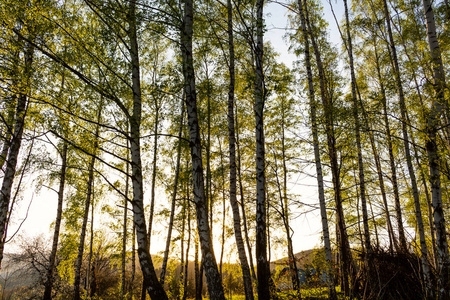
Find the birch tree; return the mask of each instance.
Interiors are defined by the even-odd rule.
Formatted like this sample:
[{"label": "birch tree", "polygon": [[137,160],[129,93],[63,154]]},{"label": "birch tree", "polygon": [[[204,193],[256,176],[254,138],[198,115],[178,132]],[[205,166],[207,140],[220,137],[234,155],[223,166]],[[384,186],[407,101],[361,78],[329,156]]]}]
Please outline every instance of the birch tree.
[{"label": "birch tree", "polygon": [[435,24],[434,14],[431,2],[427,0],[422,0],[423,8],[426,20],[428,43],[432,61],[434,82],[435,96],[427,119],[426,130],[427,139],[426,144],[426,148],[428,156],[429,169],[434,221],[436,232],[436,241],[437,245],[439,266],[438,277],[438,299],[446,299],[450,296],[449,291],[450,284],[449,275],[450,262],[445,221],[442,205],[441,184],[439,165],[439,149],[437,143],[437,136],[439,120],[445,109],[448,108],[448,103],[445,98],[445,76],[439,43],[437,39],[437,34]]},{"label": "birch tree", "polygon": [[193,50],[192,45],[194,9],[192,0],[184,0],[184,11],[180,39],[182,61],[184,80],[184,88],[186,100],[186,105],[188,118],[190,145],[192,165],[193,191],[197,217],[197,227],[203,260],[203,267],[206,277],[210,299],[225,300],[223,289],[221,276],[218,270],[214,252],[212,247],[211,232],[208,220],[208,212],[205,195],[204,184],[201,141],[197,113],[197,100],[195,86],[195,75],[193,61]]},{"label": "birch tree", "polygon": [[298,0],[298,9],[300,17],[302,35],[304,42],[304,55],[308,84],[308,94],[310,111],[312,138],[313,136],[313,145],[316,173],[317,177],[318,191],[322,228],[322,232],[324,240],[325,253],[328,270],[327,269],[328,288],[329,290],[328,295],[331,300],[337,299],[334,280],[332,273],[332,255],[329,230],[324,187],[323,173],[320,152],[318,127],[316,102],[311,63],[310,48],[308,32],[303,8],[303,4],[301,0]]}]

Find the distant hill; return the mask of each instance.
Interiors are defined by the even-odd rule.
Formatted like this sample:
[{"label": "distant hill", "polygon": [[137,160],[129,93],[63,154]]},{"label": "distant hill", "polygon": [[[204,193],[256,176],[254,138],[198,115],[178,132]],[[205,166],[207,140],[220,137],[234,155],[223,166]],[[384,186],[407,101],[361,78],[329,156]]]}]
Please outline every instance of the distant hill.
[{"label": "distant hill", "polygon": [[[295,254],[294,255],[296,261],[297,269],[301,269],[305,268],[305,265],[311,265],[317,254],[318,255],[324,255],[324,249],[322,248],[315,248],[317,249],[312,249],[301,251]],[[289,264],[289,258],[285,257],[280,259],[270,262],[270,270],[273,271],[275,270],[277,266],[288,266]]]}]

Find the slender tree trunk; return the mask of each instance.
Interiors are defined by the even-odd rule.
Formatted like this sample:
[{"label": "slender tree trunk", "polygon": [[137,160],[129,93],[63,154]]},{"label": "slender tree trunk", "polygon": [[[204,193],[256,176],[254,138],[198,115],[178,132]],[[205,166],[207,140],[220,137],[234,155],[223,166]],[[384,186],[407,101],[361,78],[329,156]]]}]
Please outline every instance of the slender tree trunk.
[{"label": "slender tree trunk", "polygon": [[2,184],[0,192],[0,267],[3,257],[6,235],[6,231],[11,194],[18,158],[19,152],[21,145],[23,132],[25,124],[25,118],[27,105],[31,82],[34,47],[30,43],[26,43],[25,53],[24,72],[22,75],[24,81],[23,86],[24,88],[20,90],[17,99],[15,115],[14,129],[10,145]]},{"label": "slender tree trunk", "polygon": [[[80,300],[81,269],[83,260],[85,241],[89,211],[90,210],[93,197],[94,174],[95,158],[97,151],[99,147],[99,134],[102,110],[103,101],[101,100],[98,108],[97,119],[97,125],[95,131],[95,135],[93,143],[92,154],[88,167],[88,176],[86,196],[83,219],[80,235],[76,264],[74,282],[74,300]],[[89,259],[87,271],[86,282],[88,286],[90,265],[92,253],[93,233],[93,224],[91,224],[91,241]],[[92,212],[92,219],[91,223],[93,223],[93,209]],[[88,291],[85,292],[88,294]]]},{"label": "slender tree trunk", "polygon": [[[86,197],[84,211],[83,220],[80,235],[76,264],[74,282],[74,300],[78,300],[82,298],[80,298],[81,269],[83,260],[83,256],[85,243],[85,239],[89,212],[93,195],[94,170],[96,150],[98,149],[99,127],[97,124],[93,149],[93,155],[91,156],[88,168],[88,176]],[[99,120],[100,118],[100,111],[99,113]]]},{"label": "slender tree trunk", "polygon": [[[356,198],[356,202],[357,222],[357,228],[358,226],[357,234],[359,235],[359,239],[361,244],[362,253],[365,253],[365,245],[363,235],[363,233],[361,229],[361,218],[360,209],[359,204],[360,206],[360,200],[359,189],[357,188],[358,184],[357,183],[356,175],[354,172],[353,177],[355,181],[354,187],[355,186]],[[366,260],[364,257],[364,262],[366,262]]]},{"label": "slender tree trunk", "polygon": [[[409,145],[409,140],[407,131],[406,116],[406,106],[404,96],[403,87],[401,82],[399,65],[398,63],[397,54],[392,33],[391,27],[390,16],[386,0],[383,0],[384,10],[384,14],[386,21],[387,28],[389,37],[389,42],[390,50],[394,66],[395,79],[399,95],[403,139],[404,141],[405,152],[408,168],[410,174],[413,191],[414,202],[415,201],[419,202],[417,185],[414,171],[413,166],[411,161],[411,157]],[[396,207],[399,235],[400,247],[403,251],[407,251],[406,240],[404,233],[403,223],[401,215],[401,211],[399,199],[395,199],[396,203],[395,202]]]},{"label": "slender tree trunk", "polygon": [[59,236],[61,224],[63,203],[64,197],[64,190],[66,178],[67,159],[68,145],[66,141],[63,141],[63,146],[61,152],[61,158],[62,160],[60,172],[60,179],[58,193],[58,200],[53,239],[52,248],[50,255],[49,261],[49,265],[47,271],[44,292],[43,300],[51,300],[52,298],[53,274],[55,266],[57,250],[58,246]]},{"label": "slender tree trunk", "polygon": [[[434,267],[437,268],[438,266],[438,258],[435,235],[435,230],[434,226],[431,200],[426,178],[424,172],[422,165],[420,163],[418,152],[414,136],[412,133],[410,127],[411,143],[412,141],[413,150],[415,154],[416,162],[420,172],[420,176],[424,187],[427,204],[428,210],[428,220],[430,228],[431,240],[432,247],[433,251],[433,257]],[[425,111],[425,107],[419,85],[416,72],[413,68],[412,73],[416,91],[421,105],[422,111]],[[404,40],[401,34],[400,35],[403,49],[407,57],[409,62],[412,63],[412,60],[407,48]],[[408,114],[406,114],[407,120],[409,124],[411,123]],[[450,137],[448,134],[447,141]],[[447,134],[449,129],[447,126]]]},{"label": "slender tree trunk", "polygon": [[256,281],[256,273],[254,269],[253,260],[252,248],[250,242],[248,231],[247,220],[246,216],[245,201],[244,193],[243,180],[241,172],[241,158],[239,134],[239,130],[237,112],[237,105],[236,107],[236,116],[235,120],[236,124],[236,141],[237,159],[237,163],[236,168],[238,177],[240,200],[240,205],[242,213],[243,220],[242,220],[244,232],[245,240],[245,244],[246,244],[249,261],[250,270],[252,275],[252,279]]},{"label": "slender tree trunk", "polygon": [[94,239],[94,227],[93,229],[94,221],[94,203],[93,198],[91,202],[91,206],[90,237],[89,251],[88,260],[87,271],[85,284],[86,294],[86,298],[85,296],[86,300],[89,294],[92,298],[93,297],[95,293],[96,289],[95,287],[91,287],[90,277],[92,274],[93,282],[95,279],[95,275],[93,271],[91,275],[91,263],[92,265],[92,269],[94,269],[95,271],[94,264],[96,263],[92,264],[93,247]]},{"label": "slender tree trunk", "polygon": [[281,148],[282,170],[283,178],[281,184],[278,169],[278,162],[276,153],[274,153],[274,170],[278,194],[280,201],[280,210],[277,210],[283,222],[284,228],[286,234],[287,246],[289,269],[293,288],[296,293],[296,297],[301,297],[301,293],[300,288],[296,260],[293,249],[291,230],[289,219],[290,217],[287,193],[287,173],[285,141],[285,114],[284,99],[281,99],[281,119],[279,123],[281,131]]},{"label": "slender tree trunk", "polygon": [[155,196],[157,168],[158,142],[159,119],[159,106],[155,98],[155,107],[154,142],[153,156],[152,165],[152,169],[151,192],[151,198],[150,209],[148,229],[148,232],[149,248],[151,244],[151,237],[153,220],[155,200]]},{"label": "slender tree trunk", "polygon": [[381,99],[383,107],[383,115],[384,123],[386,131],[386,138],[388,148],[390,168],[391,170],[391,179],[393,190],[395,207],[397,222],[399,233],[400,246],[399,244],[397,251],[406,252],[406,239],[403,232],[403,226],[401,209],[399,192],[398,185],[397,169],[394,156],[392,137],[391,131],[388,118],[387,101],[385,92],[384,85],[381,85]]},{"label": "slender tree trunk", "polygon": [[130,43],[131,68],[133,99],[133,112],[129,119],[130,127],[130,142],[132,179],[133,189],[133,197],[132,204],[134,215],[134,223],[136,230],[137,241],[138,247],[137,251],[144,280],[144,284],[151,298],[164,300],[168,299],[162,285],[159,283],[149,251],[144,209],[143,202],[143,184],[140,139],[140,130],[141,120],[142,102],[140,80],[140,68],[137,38],[136,17],[136,1],[134,0],[129,3],[129,28],[128,32]]},{"label": "slender tree trunk", "polygon": [[[267,264],[270,265],[271,255],[271,248],[270,231],[267,229],[269,229],[271,225],[270,222],[270,218],[268,217],[267,216],[270,216],[270,198],[267,191],[266,195],[266,224],[267,232],[266,230],[267,242]],[[270,285],[271,280],[270,276],[269,279],[269,283]]]},{"label": "slender tree trunk", "polygon": [[277,185],[278,192],[280,200],[280,207],[281,211],[279,211],[281,219],[282,219],[286,235],[288,255],[288,259],[292,285],[297,297],[301,296],[296,259],[294,254],[292,242],[291,229],[289,223],[289,210],[287,202],[287,192],[286,185],[287,177],[286,175],[287,171],[285,161],[284,138],[284,111],[283,114],[281,123],[282,145],[283,172],[283,184],[280,183],[278,172],[278,163],[275,154],[275,164],[274,168]]},{"label": "slender tree trunk", "polygon": [[324,240],[325,258],[327,265],[327,271],[328,296],[330,300],[336,300],[337,298],[335,287],[331,246],[326,205],[322,166],[320,153],[318,129],[317,114],[315,95],[311,63],[309,39],[301,0],[299,0],[298,4],[304,43],[304,52],[308,83],[308,94],[310,110],[311,124],[311,129],[313,137],[313,146],[318,188],[318,193],[321,217],[322,231]]},{"label": "slender tree trunk", "polygon": [[[344,4],[346,23],[347,43],[347,47],[349,59],[351,78],[351,88],[353,112],[353,116],[355,124],[355,129],[356,143],[358,155],[359,177],[359,185],[362,209],[363,218],[364,236],[364,241],[366,250],[369,254],[371,251],[370,234],[368,222],[368,215],[366,195],[363,160],[362,155],[361,135],[360,131],[359,110],[357,97],[356,92],[356,81],[353,58],[353,48],[350,31],[349,12],[348,14],[347,0],[344,0]],[[368,260],[368,266],[370,267],[371,263]]]},{"label": "slender tree trunk", "polygon": [[[1,119],[5,126],[5,131],[0,133],[0,137],[3,143],[1,152],[0,153],[0,170],[4,171],[3,170],[4,165],[7,159],[12,140],[13,132],[16,110],[16,103],[18,98],[18,94],[11,92],[11,95],[6,94],[3,99],[4,105],[4,111],[7,111],[6,119]],[[18,81],[17,76],[14,76],[14,72],[18,70],[20,55],[21,51],[17,50],[12,54],[11,62],[12,61],[11,71],[12,75],[11,85],[14,87],[18,87]]]},{"label": "slender tree trunk", "polygon": [[[281,136],[282,156],[283,178],[283,190],[282,195],[280,191],[281,204],[283,215],[285,216],[284,220],[285,230],[287,235],[288,247],[288,252],[290,256],[290,267],[294,274],[292,274],[293,287],[298,291],[298,297],[301,297],[299,283],[298,272],[295,255],[293,248],[292,236],[291,234],[289,218],[290,216],[288,204],[287,189],[288,171],[286,161],[285,127],[285,114],[284,99],[282,99],[282,107]],[[278,175],[277,178],[278,181]]]},{"label": "slender tree trunk", "polygon": [[[153,220],[155,200],[155,196],[157,168],[158,140],[159,116],[159,108],[156,97],[155,100],[155,112],[154,135],[154,146],[153,150],[152,169],[151,190],[150,209],[148,225],[148,233],[147,231],[148,239],[148,246],[150,252],[151,242],[151,237]],[[141,294],[141,300],[145,300],[146,297],[145,286],[143,283]]]},{"label": "slender tree trunk", "polygon": [[[6,99],[4,100],[6,103],[6,108],[5,108],[8,112],[4,122],[6,127],[5,133],[1,132],[1,138],[3,141],[2,149],[0,153],[0,170],[3,170],[3,167],[6,161],[11,143],[11,138],[13,133],[12,128],[13,130],[13,125],[15,113],[15,106],[17,95],[13,94],[10,100]],[[18,84],[13,82],[13,85]]]},{"label": "slender tree trunk", "polygon": [[370,139],[371,147],[375,162],[378,178],[381,193],[385,212],[385,216],[388,234],[389,240],[389,251],[392,253],[394,249],[398,249],[397,241],[396,241],[390,217],[390,213],[388,205],[386,192],[385,190],[385,186],[381,164],[381,160],[376,147],[375,142],[373,135],[370,131],[371,131],[367,116],[364,112],[364,116],[368,134]]},{"label": "slender tree trunk", "polygon": [[[187,210],[187,198],[186,199],[185,197],[182,203],[182,209],[181,213],[182,221],[181,219],[182,224],[181,229],[180,235],[181,233],[180,240],[180,272],[179,281],[180,287],[178,291],[177,299],[182,299],[182,297],[184,293],[184,287],[185,289],[184,285],[182,290],[181,287],[184,282],[184,278],[185,274],[184,273],[185,263],[184,259],[185,257],[184,253],[185,235],[186,220]],[[186,182],[186,186],[185,193],[186,197],[187,197],[188,193],[188,188],[189,182]]]},{"label": "slender tree trunk", "polygon": [[203,264],[203,268],[205,272],[210,300],[225,300],[221,277],[218,271],[216,260],[212,246],[210,226],[208,220],[208,213],[205,198],[202,157],[202,151],[197,113],[197,100],[195,88],[195,77],[193,61],[193,49],[192,45],[193,25],[193,0],[184,0],[184,10],[183,25],[181,29],[181,47],[184,81],[190,138],[194,200],[196,208],[198,232],[202,254]]},{"label": "slender tree trunk", "polygon": [[[374,49],[376,60],[377,76],[380,84],[381,100],[383,108],[383,119],[386,130],[387,143],[389,155],[389,159],[392,177],[392,181],[394,194],[395,204],[399,203],[399,195],[397,181],[397,173],[394,159],[392,143],[390,128],[388,119],[387,108],[387,103],[385,90],[383,80],[381,74],[378,55],[377,46],[377,41],[375,36],[374,39]],[[382,195],[384,191],[383,203],[385,208],[385,212],[389,235],[391,239],[391,242],[398,253],[400,249],[397,240],[395,237],[392,224],[390,220],[390,215],[386,197],[384,190],[384,184],[383,177],[381,173],[381,166],[380,161],[378,156],[378,161],[376,157],[377,171],[380,166],[379,177],[380,183],[380,187],[382,187]],[[391,247],[392,250],[392,244]]]},{"label": "slender tree trunk", "polygon": [[257,267],[258,289],[258,300],[269,300],[271,296],[270,294],[269,281],[270,275],[269,266],[267,258],[267,232],[266,223],[267,217],[266,213],[265,166],[265,151],[264,128],[264,118],[263,120],[264,110],[265,90],[263,70],[263,10],[264,0],[257,0],[256,5],[256,44],[254,45],[255,67],[255,102],[254,106],[255,122],[256,148],[256,253]]},{"label": "slender tree trunk", "polygon": [[170,218],[169,219],[169,226],[166,240],[166,244],[164,254],[161,270],[160,277],[160,281],[162,285],[164,285],[168,259],[174,220],[176,199],[177,196],[178,182],[180,170],[181,156],[181,145],[182,141],[181,141],[183,125],[184,121],[184,102],[182,102],[181,116],[180,125],[178,135],[179,139],[177,149],[177,155],[176,166],[173,190],[172,197]]},{"label": "slender tree trunk", "polygon": [[427,0],[422,0],[424,13],[426,20],[428,42],[433,66],[434,79],[435,99],[432,104],[431,110],[428,116],[426,132],[427,136],[426,147],[428,158],[430,173],[430,180],[434,222],[436,230],[436,239],[437,245],[439,266],[438,277],[438,299],[448,299],[450,296],[450,280],[449,275],[450,261],[444,213],[442,206],[442,201],[440,177],[439,162],[439,150],[436,137],[439,125],[439,119],[443,111],[449,107],[445,97],[445,75],[439,43],[436,30],[434,14],[431,1]]},{"label": "slender tree trunk", "polygon": [[[97,292],[97,272],[98,258],[98,254],[97,252],[97,256],[94,261],[95,262],[91,265],[91,269],[90,271],[92,275],[92,278],[90,284],[90,298],[92,299]],[[84,299],[87,299],[88,295],[86,292],[86,298]]]},{"label": "slender tree trunk", "polygon": [[131,266],[131,274],[129,284],[130,288],[130,292],[128,294],[128,300],[134,299],[134,283],[136,268],[136,255],[135,257],[136,251],[136,246],[135,248],[136,240],[136,229],[133,221],[132,232],[132,244],[131,261],[132,265]]},{"label": "slender tree trunk", "polygon": [[[122,244],[122,248],[121,271],[121,299],[124,300],[126,292],[126,263],[127,251],[126,253],[127,243],[128,231],[127,227],[128,215],[128,204],[129,198],[128,200],[129,188],[129,162],[128,164],[129,158],[128,151],[129,147],[127,142],[127,152],[126,173],[125,186],[124,209],[123,229]],[[132,290],[132,285],[131,288]]]},{"label": "slender tree trunk", "polygon": [[209,223],[211,234],[211,242],[213,242],[213,223],[214,225],[213,216],[213,205],[212,186],[211,163],[211,90],[210,81],[207,62],[205,62],[206,75],[207,87],[207,137],[205,153],[206,155],[206,177],[205,196],[206,206],[208,211],[209,219]]},{"label": "slender tree trunk", "polygon": [[222,183],[221,181],[222,189],[222,224],[221,245],[221,251],[219,265],[219,271],[222,278],[223,278],[223,259],[225,247],[225,235],[226,217],[225,186],[225,180],[223,154],[220,138],[218,142],[219,144],[220,161],[221,167],[222,165],[221,171]]},{"label": "slender tree trunk", "polygon": [[[421,180],[424,187],[424,191],[427,204],[428,214],[428,221],[430,228],[431,241],[433,252],[433,264],[435,269],[437,269],[439,265],[438,258],[435,230],[433,218],[432,205],[430,197],[430,193],[428,187],[427,181],[425,177],[424,171],[420,163],[419,156],[419,152],[417,148],[417,145],[415,141],[414,135],[410,131],[412,146],[413,146],[414,156],[416,159],[416,163],[419,169],[420,173]],[[408,113],[407,119],[410,123]]]},{"label": "slender tree trunk", "polygon": [[[228,16],[227,23],[228,42],[229,52],[229,65],[228,65],[230,77],[228,92],[228,128],[229,150],[230,186],[230,200],[233,216],[233,225],[239,260],[243,276],[244,289],[246,300],[253,300],[254,298],[253,294],[252,281],[242,236],[240,215],[239,210],[239,205],[237,199],[237,177],[236,154],[236,144],[235,119],[234,107],[235,103],[235,56],[234,47],[233,24],[233,8],[231,0],[227,0],[227,12]],[[242,206],[243,204],[243,196],[242,198]]]},{"label": "slender tree trunk", "polygon": [[189,254],[191,239],[191,215],[190,213],[191,209],[190,204],[189,189],[188,187],[187,200],[187,207],[188,205],[187,213],[187,217],[188,235],[185,260],[185,264],[184,275],[185,273],[183,287],[184,285],[183,295],[182,299],[185,300],[187,299],[187,293],[188,279],[189,259]]},{"label": "slender tree trunk", "polygon": [[330,160],[333,186],[335,199],[336,211],[337,234],[338,240],[340,260],[341,277],[343,289],[346,296],[350,296],[351,292],[350,290],[349,279],[352,281],[352,290],[355,286],[356,274],[348,239],[342,203],[343,202],[341,193],[340,172],[337,155],[335,133],[334,135],[333,114],[333,109],[331,101],[327,94],[325,86],[325,74],[318,46],[315,40],[315,37],[312,30],[308,15],[307,2],[303,1],[305,15],[305,19],[308,29],[308,33],[310,37],[316,59],[319,75],[319,81],[321,94],[324,110],[328,149],[328,153]]},{"label": "slender tree trunk", "polygon": [[194,257],[195,263],[194,267],[195,285],[195,299],[198,300],[202,300],[202,279],[201,277],[202,275],[200,271],[201,267],[199,264],[199,248],[198,235],[195,241],[195,259]]},{"label": "slender tree trunk", "polygon": [[[428,252],[425,237],[421,210],[417,184],[411,157],[407,128],[406,107],[402,83],[401,81],[399,65],[395,46],[391,28],[390,15],[388,10],[387,1],[383,0],[384,12],[388,33],[390,50],[394,66],[394,71],[395,79],[399,95],[399,102],[400,106],[402,130],[406,159],[413,195],[415,207],[417,224],[418,225],[421,248],[421,259],[423,270],[426,293],[429,298],[431,296],[430,281],[430,273],[428,261]],[[396,203],[397,216],[399,224],[399,236],[401,249],[406,250],[406,240],[404,236],[403,227],[400,211],[399,203]]]}]

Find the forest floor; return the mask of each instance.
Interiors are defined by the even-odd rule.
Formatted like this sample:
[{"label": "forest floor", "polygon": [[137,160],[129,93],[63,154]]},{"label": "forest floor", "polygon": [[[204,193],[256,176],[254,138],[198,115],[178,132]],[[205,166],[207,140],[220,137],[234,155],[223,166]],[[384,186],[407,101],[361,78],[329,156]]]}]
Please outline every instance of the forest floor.
[{"label": "forest floor", "polygon": [[[311,300],[328,299],[328,291],[327,287],[310,287],[306,288],[301,288],[301,298],[299,298],[295,292],[291,290],[292,291],[281,291],[277,293],[278,300],[295,300],[299,299],[306,300]],[[229,295],[229,294],[225,296],[227,300],[245,300],[245,295]],[[341,300],[347,299],[338,289],[338,299]],[[256,300],[258,299],[256,293],[254,296]],[[202,298],[205,300],[210,298]],[[190,298],[192,299],[187,300],[194,300],[194,298]]]}]

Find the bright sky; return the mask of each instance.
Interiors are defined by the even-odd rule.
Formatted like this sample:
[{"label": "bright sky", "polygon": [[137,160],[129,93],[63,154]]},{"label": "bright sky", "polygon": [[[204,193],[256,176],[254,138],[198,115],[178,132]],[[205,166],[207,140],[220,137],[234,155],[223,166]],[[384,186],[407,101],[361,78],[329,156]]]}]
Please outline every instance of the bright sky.
[{"label": "bright sky", "polygon": [[[53,233],[49,226],[54,220],[56,213],[57,197],[56,193],[43,187],[40,194],[33,194],[33,188],[28,189],[24,195],[24,200],[20,203],[17,211],[14,216],[7,235],[13,234],[17,229],[22,220],[27,216],[26,221],[21,226],[18,234],[28,238],[39,235],[44,235],[51,238]],[[266,41],[270,41],[276,50],[280,55],[279,59],[285,63],[288,67],[292,67],[293,63],[296,59],[295,55],[289,53],[287,44],[283,38],[288,23],[286,14],[287,9],[278,4],[270,3],[265,8],[267,31],[264,37]],[[321,231],[320,214],[319,209],[299,216],[290,222],[294,232],[293,240],[295,252],[310,249],[317,246],[321,246]],[[296,193],[301,195],[301,201],[312,205],[317,206],[317,192],[316,179],[305,175],[301,175],[291,184]],[[331,13],[328,2],[324,1],[324,14],[330,25],[330,36],[332,44],[338,44],[340,39],[339,34],[336,29],[336,25]],[[164,247],[165,241],[163,237],[152,239],[152,247],[151,252],[154,253],[161,251]],[[342,4],[333,3],[339,21],[343,14]],[[6,252],[12,252],[16,250],[16,246],[10,243],[5,248]],[[286,253],[272,253],[272,259],[277,259],[286,256]],[[220,246],[216,239],[215,246],[216,258],[220,253]],[[32,187],[31,179],[26,179],[23,185]],[[27,209],[32,199],[32,202],[27,215]],[[235,238],[229,240],[233,242]]]},{"label": "bright sky", "polygon": [[[272,43],[276,51],[280,54],[279,59],[289,67],[293,67],[293,62],[297,59],[295,55],[289,52],[289,46],[283,37],[289,25],[287,17],[288,9],[279,4],[271,3],[265,7],[266,17],[266,25],[267,31],[264,38]],[[295,253],[300,251],[322,246],[321,236],[322,228],[319,209],[312,211],[310,207],[306,207],[298,212],[298,217],[291,221],[291,226],[294,232],[293,239],[293,247]],[[301,202],[318,207],[317,182],[316,178],[305,175],[301,175],[291,183],[291,187],[296,194],[300,194],[300,200]],[[329,38],[332,44],[336,45],[340,45],[340,37],[329,4],[326,0],[322,0],[322,5],[324,8],[324,15],[329,24]],[[343,13],[343,2],[336,3],[335,0],[331,0],[338,20],[341,20]],[[273,259],[278,259],[286,256],[286,252],[277,254]],[[313,167],[308,171],[311,175],[316,173]]]}]

